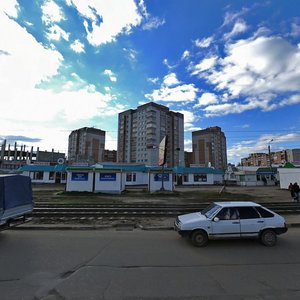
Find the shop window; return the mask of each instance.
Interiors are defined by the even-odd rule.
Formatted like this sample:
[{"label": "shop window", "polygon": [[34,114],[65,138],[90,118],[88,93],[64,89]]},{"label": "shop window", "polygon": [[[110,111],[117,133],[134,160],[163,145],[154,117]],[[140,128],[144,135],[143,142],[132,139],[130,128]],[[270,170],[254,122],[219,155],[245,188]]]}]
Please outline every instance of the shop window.
[{"label": "shop window", "polygon": [[50,172],[49,175],[49,180],[54,180],[55,172]]},{"label": "shop window", "polygon": [[194,182],[207,182],[207,175],[205,174],[194,174]]},{"label": "shop window", "polygon": [[34,172],[33,177],[34,180],[43,180],[43,176],[44,172],[40,171],[36,171],[38,172]]}]

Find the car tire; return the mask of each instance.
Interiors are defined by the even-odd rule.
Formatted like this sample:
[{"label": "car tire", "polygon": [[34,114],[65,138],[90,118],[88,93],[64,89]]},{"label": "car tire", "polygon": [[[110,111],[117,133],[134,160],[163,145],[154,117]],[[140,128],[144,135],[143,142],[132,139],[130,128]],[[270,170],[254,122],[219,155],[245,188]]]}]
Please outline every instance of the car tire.
[{"label": "car tire", "polygon": [[190,238],[193,245],[197,247],[202,247],[207,245],[208,241],[208,237],[206,232],[202,230],[196,230],[192,232]]},{"label": "car tire", "polygon": [[267,229],[262,232],[260,236],[260,242],[264,245],[268,247],[272,247],[276,245],[277,240],[277,236],[275,232],[273,230]]}]

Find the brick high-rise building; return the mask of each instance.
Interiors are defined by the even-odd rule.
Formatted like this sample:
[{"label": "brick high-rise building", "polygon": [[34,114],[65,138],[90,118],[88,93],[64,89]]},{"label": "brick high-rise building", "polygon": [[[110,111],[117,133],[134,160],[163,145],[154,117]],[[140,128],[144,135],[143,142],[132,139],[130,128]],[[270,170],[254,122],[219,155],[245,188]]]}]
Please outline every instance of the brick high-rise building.
[{"label": "brick high-rise building", "polygon": [[227,157],[226,142],[226,138],[220,127],[214,126],[216,127],[210,127],[205,129],[192,132],[193,156],[194,164],[202,166],[210,166],[214,167],[218,169],[227,169]]},{"label": "brick high-rise building", "polygon": [[99,129],[93,128],[85,127],[72,131],[69,136],[68,151],[68,159],[70,163],[78,162],[92,164],[103,161],[104,156],[105,140],[105,132]]},{"label": "brick high-rise building", "polygon": [[179,165],[184,165],[184,116],[180,113],[171,111],[165,106],[151,102],[140,106],[135,109],[130,109],[119,114],[118,133],[118,162],[133,163],[141,163],[153,166],[158,165],[159,149],[159,145],[164,136],[168,135],[167,154],[167,166],[171,167]]}]

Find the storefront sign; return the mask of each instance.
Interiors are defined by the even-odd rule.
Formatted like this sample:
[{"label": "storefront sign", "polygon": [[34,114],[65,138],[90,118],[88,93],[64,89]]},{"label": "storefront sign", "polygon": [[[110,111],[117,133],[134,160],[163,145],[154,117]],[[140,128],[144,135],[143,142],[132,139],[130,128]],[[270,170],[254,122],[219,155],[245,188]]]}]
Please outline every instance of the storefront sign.
[{"label": "storefront sign", "polygon": [[163,177],[163,181],[169,181],[169,174],[167,173],[162,174],[164,173],[156,173],[158,174],[154,174],[154,181],[162,181],[162,177]]},{"label": "storefront sign", "polygon": [[100,173],[100,175],[99,180],[102,181],[116,181],[116,173]]},{"label": "storefront sign", "polygon": [[72,172],[72,175],[71,180],[74,181],[88,181],[88,173],[84,172]]}]

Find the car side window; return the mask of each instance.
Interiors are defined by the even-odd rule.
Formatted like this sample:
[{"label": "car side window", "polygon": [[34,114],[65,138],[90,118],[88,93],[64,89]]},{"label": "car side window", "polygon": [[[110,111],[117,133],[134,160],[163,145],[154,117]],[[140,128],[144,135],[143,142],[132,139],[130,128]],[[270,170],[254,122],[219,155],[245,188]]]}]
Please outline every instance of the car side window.
[{"label": "car side window", "polygon": [[237,213],[235,208],[223,208],[217,215],[216,217],[220,218],[218,219],[221,220],[234,220],[238,218]]},{"label": "car side window", "polygon": [[274,214],[261,207],[256,207],[256,209],[263,218],[270,218],[274,217]]},{"label": "car side window", "polygon": [[256,210],[252,207],[239,207],[238,210],[239,211],[239,215],[240,219],[251,219],[260,218],[260,216]]}]

